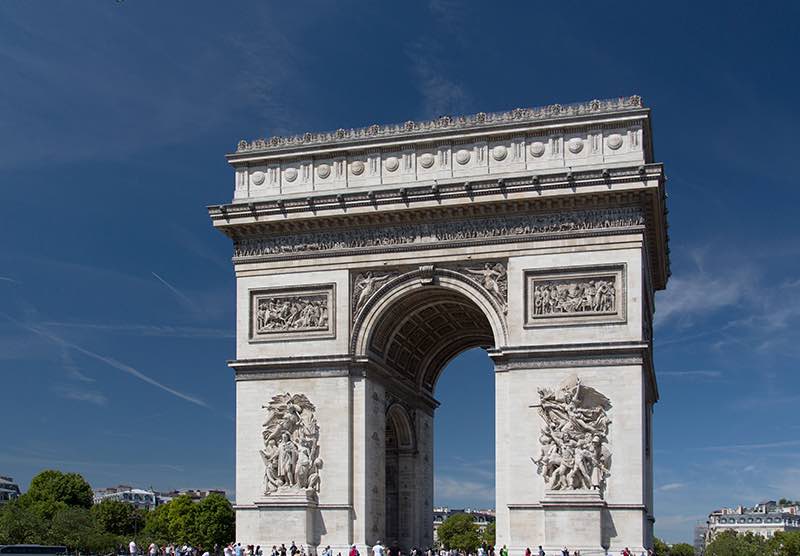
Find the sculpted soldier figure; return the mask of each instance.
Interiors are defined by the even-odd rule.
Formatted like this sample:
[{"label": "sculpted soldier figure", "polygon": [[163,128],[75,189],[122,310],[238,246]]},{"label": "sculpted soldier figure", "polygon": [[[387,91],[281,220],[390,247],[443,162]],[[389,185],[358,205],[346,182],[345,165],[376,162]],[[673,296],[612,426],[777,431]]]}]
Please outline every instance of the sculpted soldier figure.
[{"label": "sculpted soldier figure", "polygon": [[549,489],[555,490],[588,489],[602,490],[609,471],[610,453],[605,445],[610,423],[607,413],[611,403],[604,395],[589,387],[585,386],[576,375],[569,377],[555,390],[544,388],[538,389],[540,403],[531,407],[537,407],[544,424],[540,438],[540,456],[531,460],[537,465],[537,472],[542,475]]},{"label": "sculpted soldier figure", "polygon": [[260,453],[265,465],[265,495],[294,489],[318,492],[320,487],[320,471],[323,462],[319,455],[319,428],[314,414],[315,408],[303,394],[292,395],[288,393],[274,396],[268,405],[264,406],[269,412],[262,431],[265,447]]}]

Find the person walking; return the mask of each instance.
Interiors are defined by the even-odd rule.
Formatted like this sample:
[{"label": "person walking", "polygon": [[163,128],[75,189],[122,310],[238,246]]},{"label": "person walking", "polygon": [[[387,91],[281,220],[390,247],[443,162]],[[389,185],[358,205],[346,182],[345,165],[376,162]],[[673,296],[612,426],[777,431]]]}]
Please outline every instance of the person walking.
[{"label": "person walking", "polygon": [[537,556],[546,556],[545,552],[540,544],[538,547],[538,551]]},{"label": "person walking", "polygon": [[129,544],[129,552],[130,556],[137,556],[138,550],[138,548],[134,540],[131,540]]},{"label": "person walking", "polygon": [[377,540],[376,544],[372,547],[373,556],[384,556],[384,548],[382,545],[380,540]]},{"label": "person walking", "polygon": [[525,554],[525,556],[532,556],[532,553],[530,548],[528,547],[526,547]]},{"label": "person walking", "polygon": [[349,556],[360,556],[360,554],[355,544],[353,544],[349,552]]},{"label": "person walking", "polygon": [[508,549],[506,545],[504,544],[500,551],[500,556],[508,556]]}]

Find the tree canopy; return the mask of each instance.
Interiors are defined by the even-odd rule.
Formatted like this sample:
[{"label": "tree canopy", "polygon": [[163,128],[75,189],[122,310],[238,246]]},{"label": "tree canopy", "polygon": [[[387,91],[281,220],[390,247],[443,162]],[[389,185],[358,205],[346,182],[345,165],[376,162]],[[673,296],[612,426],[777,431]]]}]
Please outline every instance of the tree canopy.
[{"label": "tree canopy", "polygon": [[460,513],[449,516],[440,526],[437,531],[437,537],[439,542],[446,549],[455,549],[464,552],[475,552],[481,543],[481,536],[477,527],[474,523],[473,518],[470,514],[464,513]]},{"label": "tree canopy", "polygon": [[230,502],[221,494],[212,494],[197,503],[187,496],[180,496],[150,511],[140,510],[123,501],[106,500],[92,506],[92,490],[79,474],[45,470],[32,480],[30,489],[17,500],[0,506],[0,544],[50,544],[67,546],[70,551],[97,553],[108,553],[132,539],[144,547],[152,541],[159,544],[187,543],[197,547],[213,548],[215,544],[222,545],[232,541],[235,535],[235,516]]}]

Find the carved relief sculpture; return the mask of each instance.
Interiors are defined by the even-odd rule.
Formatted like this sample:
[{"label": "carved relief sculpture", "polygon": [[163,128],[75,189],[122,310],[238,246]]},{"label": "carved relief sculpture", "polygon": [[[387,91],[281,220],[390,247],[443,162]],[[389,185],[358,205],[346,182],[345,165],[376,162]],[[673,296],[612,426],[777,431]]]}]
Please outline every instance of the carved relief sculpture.
[{"label": "carved relief sculpture", "polygon": [[590,387],[585,386],[575,374],[562,381],[558,389],[539,388],[540,403],[530,407],[536,407],[544,422],[540,437],[540,454],[535,458],[531,458],[550,490],[603,490],[611,465],[611,453],[607,446],[610,421],[607,414],[611,404],[607,397]]},{"label": "carved relief sculpture", "polygon": [[357,275],[354,282],[353,295],[353,299],[355,300],[354,313],[357,313],[374,293],[379,289],[382,284],[392,276],[392,274],[376,275],[371,270]]},{"label": "carved relief sculpture", "polygon": [[293,337],[328,336],[333,333],[333,285],[321,286],[323,287],[297,288],[288,288],[272,290],[257,290],[252,292],[251,339],[256,340],[284,339]]},{"label": "carved relief sculpture", "polygon": [[319,492],[320,484],[320,473],[323,463],[319,455],[319,429],[315,416],[315,408],[305,395],[285,393],[274,396],[267,406],[261,406],[269,411],[263,426],[262,434],[264,446],[260,453],[265,466],[264,479],[266,495],[280,492],[303,491]]},{"label": "carved relief sculpture", "polygon": [[538,316],[560,314],[589,313],[598,314],[615,313],[617,301],[616,276],[603,276],[585,280],[563,279],[535,281],[533,315]]},{"label": "carved relief sculpture", "polygon": [[272,331],[303,330],[327,330],[329,314],[328,299],[326,295],[321,295],[273,297],[259,299],[256,309],[256,333],[268,333]]},{"label": "carved relief sculpture", "polygon": [[329,231],[274,235],[266,237],[238,238],[234,240],[234,258],[239,259],[270,256],[284,257],[300,253],[371,249],[389,249],[395,247],[419,246],[425,248],[440,247],[442,242],[459,242],[506,238],[516,241],[519,237],[640,226],[644,224],[644,216],[639,208],[618,208],[498,218],[483,218],[442,222],[412,224],[400,226],[366,227]]},{"label": "carved relief sculpture", "polygon": [[468,268],[463,268],[464,271],[471,275],[472,279],[476,281],[491,295],[495,298],[502,308],[505,313],[507,309],[507,275],[505,266],[501,263],[493,263],[487,262],[480,269]]}]

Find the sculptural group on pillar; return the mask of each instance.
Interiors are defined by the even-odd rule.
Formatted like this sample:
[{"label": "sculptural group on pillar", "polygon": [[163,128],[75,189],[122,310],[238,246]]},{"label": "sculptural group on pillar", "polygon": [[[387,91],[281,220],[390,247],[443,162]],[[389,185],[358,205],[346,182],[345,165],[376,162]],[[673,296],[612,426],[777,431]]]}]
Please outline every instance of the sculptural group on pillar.
[{"label": "sculptural group on pillar", "polygon": [[550,490],[574,490],[581,489],[603,491],[611,463],[611,453],[607,446],[610,421],[607,414],[610,404],[608,398],[593,388],[585,386],[576,375],[572,375],[563,382],[558,389],[538,388],[540,402],[536,406],[544,422],[540,437],[540,455],[532,459]]},{"label": "sculptural group on pillar", "polygon": [[319,429],[315,416],[315,408],[305,395],[285,393],[274,396],[264,408],[268,410],[268,415],[262,430],[264,448],[260,452],[265,465],[265,494],[269,495],[277,492],[300,491],[318,492],[320,487],[320,471],[323,463],[319,455]]}]

